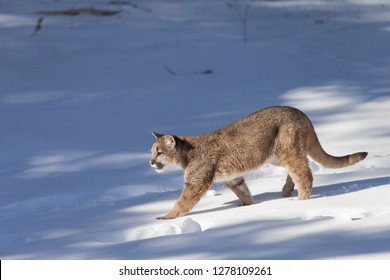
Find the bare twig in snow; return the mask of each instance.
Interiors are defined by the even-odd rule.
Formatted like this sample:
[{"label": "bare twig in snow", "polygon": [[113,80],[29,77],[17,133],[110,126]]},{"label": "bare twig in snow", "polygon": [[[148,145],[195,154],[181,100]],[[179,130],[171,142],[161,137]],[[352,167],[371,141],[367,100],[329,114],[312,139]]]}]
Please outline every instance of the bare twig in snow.
[{"label": "bare twig in snow", "polygon": [[151,9],[147,8],[141,7],[137,4],[130,1],[124,0],[113,0],[108,3],[110,5],[127,5],[135,9],[137,9],[146,12],[151,12]]},{"label": "bare twig in snow", "polygon": [[175,76],[178,74],[167,66],[164,66],[164,69],[172,75]]},{"label": "bare twig in snow", "polygon": [[44,17],[40,17],[42,18],[39,18],[35,26],[35,30],[34,31],[30,36],[32,37],[36,35],[38,31],[42,28],[42,23],[44,19]]},{"label": "bare twig in snow", "polygon": [[247,4],[246,4],[243,11],[242,10],[237,0],[235,0],[234,3],[235,4],[229,3],[228,7],[233,8],[237,11],[240,21],[242,25],[243,31],[243,41],[245,45],[246,45],[248,41],[247,30],[248,21],[250,8],[252,7],[253,3],[256,0],[252,0]]},{"label": "bare twig in snow", "polygon": [[121,11],[116,10],[98,9],[97,9],[93,7],[91,8],[79,8],[75,9],[59,10],[46,11],[40,12],[40,14],[47,15],[64,15],[75,16],[81,14],[87,14],[103,16],[110,16],[115,15],[121,12]]}]

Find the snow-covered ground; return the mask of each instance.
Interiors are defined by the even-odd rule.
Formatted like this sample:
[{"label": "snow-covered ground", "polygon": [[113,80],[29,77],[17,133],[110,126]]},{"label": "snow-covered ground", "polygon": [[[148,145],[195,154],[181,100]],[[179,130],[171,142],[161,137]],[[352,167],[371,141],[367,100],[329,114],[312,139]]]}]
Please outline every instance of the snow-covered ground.
[{"label": "snow-covered ground", "polygon": [[[319,1],[315,0],[263,1],[206,0],[188,1],[129,0],[115,6],[108,0],[0,0],[0,259],[378,259],[390,259],[390,0],[369,0]],[[247,175],[248,184],[257,203],[243,208],[233,194],[217,183],[187,217],[164,221],[154,219],[170,210],[181,191],[183,180],[181,171],[158,175],[148,166],[149,150],[153,140],[150,130],[184,135],[197,135],[214,130],[263,107],[282,104],[295,106],[306,112],[312,119],[324,148],[331,154],[340,155],[360,151],[369,151],[369,158],[354,166],[337,170],[327,169],[311,162],[316,184],[311,201],[296,201],[296,191],[292,198],[281,198],[281,190],[285,177],[285,169],[267,166]],[[117,11],[116,15],[43,15],[38,13],[81,8]],[[34,34],[37,21],[42,17],[41,28]]]}]

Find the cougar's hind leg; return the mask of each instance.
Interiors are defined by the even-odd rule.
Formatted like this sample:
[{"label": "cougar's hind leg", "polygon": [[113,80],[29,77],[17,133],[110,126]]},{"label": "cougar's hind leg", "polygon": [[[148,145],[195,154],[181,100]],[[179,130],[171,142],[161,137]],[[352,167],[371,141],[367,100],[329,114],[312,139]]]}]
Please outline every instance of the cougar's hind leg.
[{"label": "cougar's hind leg", "polygon": [[309,199],[312,191],[313,178],[307,157],[307,140],[304,136],[308,134],[307,127],[303,126],[290,125],[285,127],[284,129],[280,129],[278,138],[275,144],[275,152],[282,165],[287,169],[289,175],[286,180],[286,183],[283,189],[283,195],[287,195],[292,190],[295,182],[298,190],[298,199],[300,200]]},{"label": "cougar's hind leg", "polygon": [[238,198],[242,201],[243,205],[249,205],[254,204],[254,202],[252,198],[252,196],[247,186],[243,177],[237,177],[235,179],[223,182],[226,187],[227,187],[235,193]]},{"label": "cougar's hind leg", "polygon": [[[298,199],[300,200],[309,199],[311,195],[313,182],[313,178],[312,173],[309,166],[307,157],[299,159],[295,159],[291,162],[284,163],[286,168],[287,168],[289,175],[293,181],[296,183],[298,191]],[[282,190],[290,190],[285,186]],[[286,184],[290,181],[287,177]],[[293,186],[291,183],[289,186]]]},{"label": "cougar's hind leg", "polygon": [[282,193],[283,197],[290,197],[294,189],[294,182],[289,174],[288,173],[286,180],[284,187],[283,186]]}]

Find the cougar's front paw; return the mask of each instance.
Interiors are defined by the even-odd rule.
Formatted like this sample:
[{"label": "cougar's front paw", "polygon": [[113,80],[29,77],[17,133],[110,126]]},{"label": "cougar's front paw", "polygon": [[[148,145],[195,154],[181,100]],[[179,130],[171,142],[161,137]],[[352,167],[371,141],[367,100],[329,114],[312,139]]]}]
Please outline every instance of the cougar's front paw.
[{"label": "cougar's front paw", "polygon": [[159,220],[164,220],[173,219],[176,217],[171,217],[168,215],[164,215],[166,216],[162,216],[155,218]]},{"label": "cougar's front paw", "polygon": [[174,212],[174,213],[171,212],[163,216],[155,218],[161,220],[163,220],[174,219],[178,217],[184,216],[187,213],[178,213]]}]

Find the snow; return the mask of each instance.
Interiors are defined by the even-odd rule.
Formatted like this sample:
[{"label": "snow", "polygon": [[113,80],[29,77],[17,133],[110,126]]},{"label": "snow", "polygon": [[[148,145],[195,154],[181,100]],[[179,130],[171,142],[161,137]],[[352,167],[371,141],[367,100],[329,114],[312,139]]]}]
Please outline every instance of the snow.
[{"label": "snow", "polygon": [[201,227],[199,223],[190,218],[187,218],[183,223],[182,227],[182,231],[180,231],[184,234],[193,233],[201,232],[202,231]]},{"label": "snow", "polygon": [[[390,259],[390,82],[388,78],[390,73],[390,3],[386,0],[311,1],[307,0],[273,1],[185,1],[165,0],[128,1],[133,5],[108,5],[109,0],[0,0],[0,259]],[[312,120],[324,148],[331,154],[338,155],[368,150],[368,158],[354,166],[341,169],[327,169],[311,161],[315,185],[311,200],[299,201],[295,190],[291,198],[282,198],[281,191],[286,175],[284,168],[267,165],[245,177],[257,204],[242,207],[232,192],[217,183],[186,217],[164,221],[154,219],[169,212],[182,190],[183,178],[180,170],[158,175],[148,164],[153,138],[151,131],[184,135],[196,135],[212,131],[257,110],[271,105],[290,105],[302,109]],[[42,15],[37,12],[87,7],[121,11],[113,16],[80,15],[74,16]],[[44,17],[41,29],[32,35],[39,17]],[[250,2],[248,14],[243,13]]]}]

